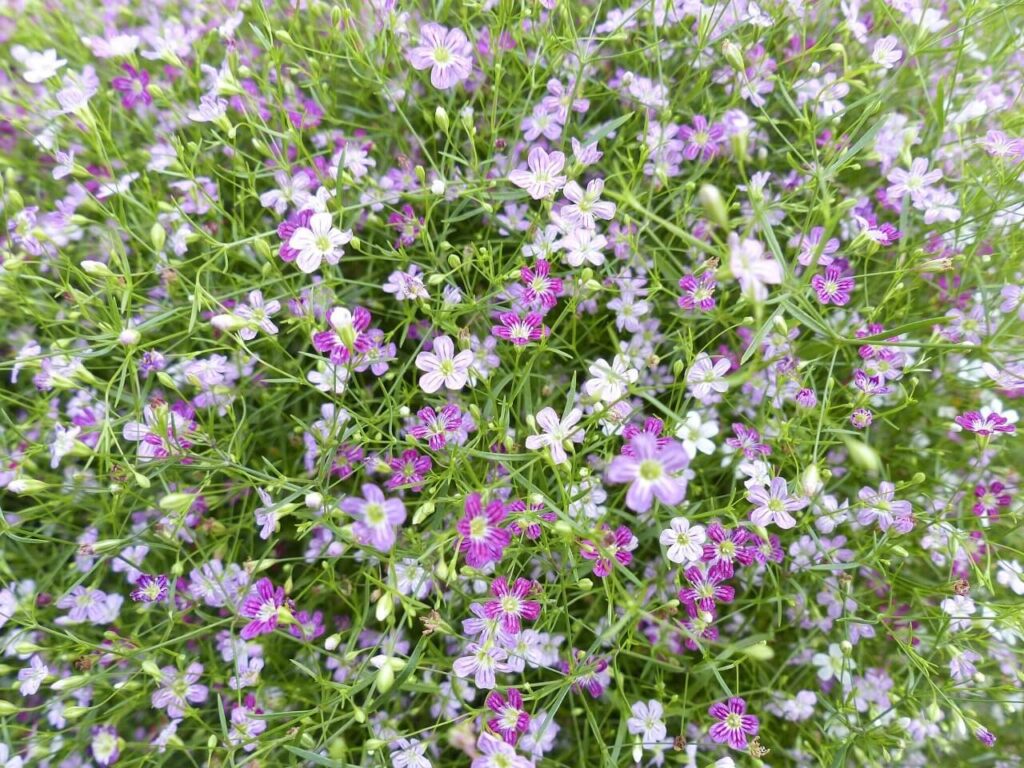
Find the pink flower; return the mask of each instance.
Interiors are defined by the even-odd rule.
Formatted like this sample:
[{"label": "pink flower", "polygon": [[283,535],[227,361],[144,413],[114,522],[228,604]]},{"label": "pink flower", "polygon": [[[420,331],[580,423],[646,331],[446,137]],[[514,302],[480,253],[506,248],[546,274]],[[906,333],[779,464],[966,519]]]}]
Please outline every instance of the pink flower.
[{"label": "pink flower", "polygon": [[509,175],[509,180],[518,187],[525,189],[532,198],[538,200],[546,198],[563,187],[566,182],[566,176],[561,174],[565,163],[565,155],[559,151],[548,153],[540,147],[535,146],[530,151],[527,159],[528,171],[517,169],[512,171]]},{"label": "pink flower", "polygon": [[711,159],[718,153],[720,145],[726,134],[725,126],[719,123],[709,125],[707,119],[702,115],[694,115],[692,127],[685,124],[678,129],[677,137],[686,143],[682,155],[688,160],[693,160],[699,157],[706,161]]},{"label": "pink flower", "polygon": [[442,385],[451,390],[460,390],[465,386],[474,357],[472,350],[463,350],[456,355],[452,339],[445,335],[434,339],[431,352],[421,351],[415,359],[415,366],[425,374],[419,380],[420,387],[427,393],[436,392]]},{"label": "pink flower", "polygon": [[963,429],[974,433],[982,437],[988,437],[998,433],[1004,433],[1011,434],[1015,432],[1015,426],[1003,415],[986,409],[982,412],[968,411],[954,418],[956,431]]},{"label": "pink flower", "polygon": [[456,28],[450,29],[435,23],[427,23],[420,29],[420,44],[408,52],[408,60],[415,69],[420,70],[430,69],[431,82],[434,87],[443,90],[451,88],[469,77],[472,71],[472,45],[463,31]]},{"label": "pink flower", "polygon": [[721,571],[713,568],[705,569],[697,565],[692,565],[685,570],[685,576],[690,585],[680,590],[679,597],[683,604],[689,607],[694,607],[702,611],[711,612],[715,611],[717,604],[731,602],[735,596],[735,589],[731,586],[722,583],[728,577]]},{"label": "pink flower", "polygon": [[436,451],[441,449],[445,446],[449,435],[455,435],[462,426],[462,413],[458,406],[453,404],[449,404],[437,411],[430,407],[425,407],[416,414],[421,423],[411,428],[408,432],[414,437],[421,440],[426,439],[430,448]]},{"label": "pink flower", "polygon": [[709,311],[715,307],[716,303],[714,294],[717,283],[713,272],[709,271],[698,276],[686,275],[678,282],[683,295],[678,298],[678,304],[682,309],[690,311],[697,309],[703,312]]},{"label": "pink flower", "polygon": [[731,747],[738,750],[746,749],[749,736],[757,735],[759,728],[759,722],[757,717],[746,714],[747,705],[744,699],[734,697],[725,702],[716,703],[709,708],[709,715],[719,721],[710,727],[709,734],[713,741],[717,743],[726,743]]}]

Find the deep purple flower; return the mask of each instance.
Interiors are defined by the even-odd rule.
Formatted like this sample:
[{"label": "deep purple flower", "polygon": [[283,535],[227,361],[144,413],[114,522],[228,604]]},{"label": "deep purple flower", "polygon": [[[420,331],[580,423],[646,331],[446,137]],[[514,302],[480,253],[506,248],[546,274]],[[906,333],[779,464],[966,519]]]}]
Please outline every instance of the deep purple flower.
[{"label": "deep purple flower", "polygon": [[122,94],[122,106],[126,109],[134,109],[140,102],[147,106],[152,103],[152,96],[147,89],[151,78],[146,70],[138,70],[126,62],[121,68],[126,72],[126,76],[114,77],[111,82],[112,87]]},{"label": "deep purple flower", "polygon": [[689,465],[689,456],[681,445],[674,440],[660,445],[657,437],[647,432],[640,432],[629,441],[631,455],[623,454],[615,457],[607,468],[607,480],[617,483],[630,483],[626,498],[626,506],[637,512],[647,512],[656,498],[669,507],[682,502],[686,494],[686,479],[677,475]]},{"label": "deep purple flower", "polygon": [[823,304],[833,304],[839,306],[845,305],[850,301],[851,293],[855,286],[855,280],[849,276],[844,276],[842,270],[834,264],[825,268],[824,275],[816,274],[811,279],[811,284],[817,295],[819,302]]},{"label": "deep purple flower", "polygon": [[851,413],[850,420],[852,426],[857,429],[867,429],[873,423],[873,414],[869,409],[863,408],[858,408]]},{"label": "deep purple flower", "polygon": [[483,508],[480,494],[474,493],[466,497],[464,516],[457,523],[457,530],[462,538],[459,547],[466,555],[467,564],[475,568],[480,568],[491,562],[499,562],[510,541],[510,533],[499,525],[507,515],[507,511],[501,499],[493,499]]},{"label": "deep purple flower", "polygon": [[1003,483],[995,481],[987,485],[980,484],[975,487],[974,495],[977,500],[971,509],[975,515],[984,516],[991,520],[998,519],[1000,508],[1009,506],[1012,501],[1012,496],[1007,490]]},{"label": "deep purple flower", "polygon": [[417,217],[411,205],[403,204],[401,211],[390,214],[387,222],[398,231],[398,236],[394,244],[396,249],[413,245],[418,238],[424,223],[423,219]]},{"label": "deep purple flower", "polygon": [[759,729],[759,722],[757,717],[746,714],[747,705],[744,699],[735,697],[725,702],[719,702],[712,705],[708,711],[709,715],[718,721],[709,730],[710,737],[717,743],[725,743],[736,750],[743,750],[747,748],[748,737],[756,735]]},{"label": "deep purple flower", "polygon": [[344,307],[333,307],[328,316],[329,330],[314,332],[312,339],[314,348],[319,352],[328,354],[330,361],[337,366],[347,364],[354,356],[363,354],[373,342],[367,333],[371,320],[370,311],[358,306],[351,311]]},{"label": "deep purple flower", "polygon": [[135,588],[130,594],[131,598],[137,602],[157,602],[166,599],[168,592],[168,578],[164,575],[160,574],[156,575],[151,575],[142,573],[138,578],[135,584]]},{"label": "deep purple flower", "polygon": [[814,408],[817,404],[817,396],[813,389],[809,388],[802,388],[795,394],[795,401],[798,406],[802,408],[809,409]]},{"label": "deep purple flower", "polygon": [[559,661],[558,666],[564,675],[573,677],[572,688],[575,692],[587,691],[593,699],[599,698],[610,683],[610,676],[607,659],[599,657],[588,657],[585,651],[574,648],[569,661]]},{"label": "deep purple flower", "polygon": [[248,640],[259,635],[273,632],[279,622],[282,612],[288,617],[290,615],[284,590],[282,587],[275,588],[269,578],[261,578],[254,586],[242,604],[240,615],[251,620],[240,632],[242,639]]},{"label": "deep purple flower", "polygon": [[488,695],[485,701],[486,705],[494,712],[496,716],[488,720],[488,726],[500,735],[507,744],[514,745],[521,734],[525,733],[529,726],[531,716],[523,709],[523,699],[521,693],[516,689],[508,689],[506,696],[494,690]]},{"label": "deep purple flower", "polygon": [[492,598],[483,605],[486,617],[500,619],[503,630],[515,636],[521,631],[521,620],[535,621],[540,614],[541,607],[539,602],[527,599],[535,587],[540,587],[536,582],[523,578],[517,578],[511,586],[504,576],[495,578],[490,587]]}]

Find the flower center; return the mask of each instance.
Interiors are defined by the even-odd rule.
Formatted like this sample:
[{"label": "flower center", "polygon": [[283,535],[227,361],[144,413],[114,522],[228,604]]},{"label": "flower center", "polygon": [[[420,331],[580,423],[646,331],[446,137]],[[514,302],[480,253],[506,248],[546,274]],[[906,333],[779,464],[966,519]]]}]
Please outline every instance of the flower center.
[{"label": "flower center", "polygon": [[661,464],[657,461],[648,459],[641,462],[639,469],[639,474],[641,478],[647,481],[654,481],[662,477],[663,471]]}]

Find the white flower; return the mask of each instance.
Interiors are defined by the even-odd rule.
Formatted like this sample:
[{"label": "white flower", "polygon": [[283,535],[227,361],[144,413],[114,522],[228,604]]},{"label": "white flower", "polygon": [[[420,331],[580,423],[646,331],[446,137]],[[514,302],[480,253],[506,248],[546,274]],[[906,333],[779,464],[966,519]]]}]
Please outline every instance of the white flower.
[{"label": "white flower", "polygon": [[730,251],[730,271],[740,284],[744,295],[757,301],[764,301],[768,296],[767,285],[782,283],[782,269],[780,264],[767,254],[759,241],[751,239],[740,240],[736,234],[731,233],[728,240]]},{"label": "white flower", "polygon": [[536,417],[536,422],[543,432],[526,437],[525,446],[531,450],[538,450],[549,446],[552,459],[555,464],[565,463],[568,459],[564,444],[568,440],[579,443],[583,441],[585,435],[583,429],[576,426],[583,416],[580,408],[574,408],[560,421],[557,414],[552,407],[546,407],[539,412]]},{"label": "white flower", "polygon": [[307,227],[299,227],[292,234],[288,244],[290,248],[297,251],[296,264],[306,274],[312,273],[320,267],[322,261],[326,260],[330,264],[336,264],[343,254],[343,246],[352,240],[351,230],[342,231],[334,227],[331,213],[313,213]]},{"label": "white flower", "polygon": [[658,742],[665,738],[667,731],[663,718],[664,713],[663,706],[657,700],[650,700],[646,702],[635,702],[631,708],[632,715],[627,721],[627,730],[634,735],[640,735],[644,743],[651,744]]},{"label": "white flower", "polygon": [[705,528],[700,525],[691,526],[690,522],[684,517],[675,517],[670,522],[670,527],[661,531],[659,540],[662,545],[669,547],[666,556],[671,562],[678,564],[698,561],[703,553],[703,545],[706,540]]},{"label": "white flower", "polygon": [[997,562],[997,570],[996,581],[1001,585],[1011,589],[1015,594],[1024,596],[1024,566],[1019,562],[1015,560],[1011,561],[1002,560]]},{"label": "white flower", "polygon": [[684,422],[677,427],[675,435],[682,443],[684,449],[691,459],[695,458],[699,452],[708,455],[713,453],[716,445],[710,439],[718,434],[719,429],[717,422],[713,420],[703,421],[701,415],[695,411],[688,411],[685,416]]},{"label": "white flower", "polygon": [[395,741],[391,754],[391,763],[394,768],[431,768],[431,762],[424,755],[428,745],[415,739],[408,739],[402,738]]},{"label": "white flower", "polygon": [[338,365],[332,365],[320,362],[317,370],[307,373],[307,380],[320,391],[326,393],[340,394],[344,392],[349,374],[348,368]]},{"label": "white flower", "polygon": [[851,683],[851,670],[856,669],[856,663],[844,654],[839,644],[833,643],[829,645],[828,654],[820,653],[815,654],[812,658],[812,664],[818,668],[818,678],[823,681],[834,679],[840,682],[844,689],[848,688]]},{"label": "white flower", "polygon": [[943,600],[940,605],[943,611],[951,617],[950,626],[951,631],[960,631],[970,629],[972,624],[971,616],[976,612],[977,607],[972,598],[965,595],[957,595]]},{"label": "white flower", "polygon": [[628,390],[628,385],[637,381],[639,377],[639,373],[635,368],[631,368],[626,358],[621,355],[616,355],[611,365],[602,357],[588,367],[591,378],[584,383],[584,391],[592,398],[609,403],[615,402],[625,396]]},{"label": "white flower", "polygon": [[48,49],[42,52],[29,51],[22,46],[14,46],[11,51],[12,57],[24,66],[23,77],[27,82],[35,84],[40,83],[56,75],[59,70],[68,62],[64,59],[58,58],[55,49]]},{"label": "white flower", "polygon": [[54,428],[55,430],[55,436],[50,446],[51,460],[50,466],[53,470],[59,465],[62,458],[70,452],[74,448],[78,436],[82,431],[80,426],[74,426],[70,428],[66,428],[57,423]]},{"label": "white flower", "polygon": [[891,34],[880,39],[875,42],[871,56],[873,62],[887,70],[893,68],[902,58],[903,54],[901,50],[897,48],[897,38]]},{"label": "white flower", "polygon": [[696,398],[703,401],[709,397],[713,392],[721,394],[728,390],[728,385],[724,378],[730,367],[730,361],[724,357],[714,362],[707,353],[700,353],[687,373],[686,378],[688,387]]}]

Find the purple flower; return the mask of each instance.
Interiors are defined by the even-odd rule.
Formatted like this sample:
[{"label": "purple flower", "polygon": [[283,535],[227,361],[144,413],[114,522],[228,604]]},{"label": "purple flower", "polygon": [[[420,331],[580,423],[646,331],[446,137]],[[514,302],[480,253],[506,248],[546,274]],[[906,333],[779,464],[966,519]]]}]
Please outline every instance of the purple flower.
[{"label": "purple flower", "polygon": [[734,423],[732,427],[735,437],[726,438],[726,445],[735,449],[743,451],[745,458],[751,461],[756,460],[771,454],[772,450],[770,446],[761,442],[761,438],[758,429],[747,427],[741,423]]},{"label": "purple flower", "polygon": [[808,499],[790,496],[788,491],[786,479],[774,477],[768,488],[756,486],[748,491],[747,499],[756,505],[750,514],[750,518],[753,523],[763,527],[773,523],[784,530],[795,526],[796,521],[791,513],[807,507]]},{"label": "purple flower", "polygon": [[704,544],[702,557],[702,561],[707,564],[710,570],[720,574],[725,578],[730,578],[734,572],[734,564],[748,565],[754,561],[754,549],[750,546],[750,542],[754,537],[746,531],[739,527],[727,529],[717,522],[713,522],[707,528],[706,533],[707,539]]},{"label": "purple flower", "polygon": [[693,160],[699,157],[706,161],[712,159],[718,152],[726,133],[725,126],[719,123],[709,124],[704,115],[694,115],[692,126],[686,125],[680,126],[677,133],[678,138],[686,143],[682,155],[688,160]]},{"label": "purple flower", "polygon": [[113,88],[122,94],[122,106],[126,109],[134,109],[140,102],[147,106],[152,103],[152,96],[147,89],[150,79],[147,70],[137,70],[129,64],[125,63],[121,68],[126,72],[126,76],[113,78],[111,84]]},{"label": "purple flower", "polygon": [[208,687],[198,683],[204,669],[202,664],[192,661],[184,672],[168,666],[161,669],[161,687],[152,694],[151,701],[153,708],[166,709],[168,717],[177,718],[184,717],[185,711],[189,704],[198,704],[206,701],[208,694]]},{"label": "purple flower", "polygon": [[91,734],[90,751],[93,759],[100,766],[104,768],[112,765],[118,761],[120,754],[120,741],[116,729],[113,725],[101,725],[92,727]]},{"label": "purple flower", "polygon": [[490,586],[492,598],[484,604],[485,617],[500,619],[503,630],[512,635],[517,635],[521,630],[521,620],[535,621],[539,616],[541,609],[540,603],[527,598],[538,584],[528,579],[518,577],[511,586],[505,577],[496,577]]},{"label": "purple flower", "polygon": [[523,699],[521,693],[515,688],[508,690],[506,696],[494,690],[487,696],[485,702],[488,708],[495,712],[495,717],[488,720],[488,726],[502,737],[507,744],[515,745],[520,734],[525,733],[529,726],[530,716],[523,708]]},{"label": "purple flower", "polygon": [[986,410],[982,412],[972,411],[965,412],[954,419],[956,430],[964,429],[983,437],[988,437],[998,433],[1004,433],[1011,434],[1015,432],[1015,426],[1009,422],[1007,418],[1000,414]]},{"label": "purple flower", "polygon": [[475,686],[480,689],[487,690],[493,689],[496,683],[495,676],[495,671],[505,671],[509,668],[505,662],[508,656],[506,651],[490,642],[484,644],[468,643],[466,650],[467,654],[456,659],[453,664],[453,671],[458,677],[463,678],[473,676]]},{"label": "purple flower", "polygon": [[863,408],[858,408],[851,413],[850,420],[852,426],[857,429],[866,429],[873,423],[873,414],[869,409]]},{"label": "purple flower", "polygon": [[422,218],[417,217],[411,205],[405,203],[400,211],[390,214],[387,222],[397,230],[398,236],[394,244],[396,249],[413,245],[418,238],[424,222]]},{"label": "purple flower", "polygon": [[130,594],[133,601],[140,602],[158,602],[166,599],[168,592],[168,580],[167,576],[161,574],[151,575],[144,573],[140,575],[135,583],[135,588]]},{"label": "purple flower", "polygon": [[290,612],[287,605],[284,589],[280,587],[275,588],[269,578],[262,578],[254,586],[242,604],[240,615],[251,620],[241,631],[241,639],[248,640],[259,635],[273,632],[279,622],[283,610],[286,618],[290,618]]},{"label": "purple flower", "polygon": [[757,717],[746,714],[747,705],[744,699],[735,697],[725,702],[719,702],[712,705],[708,711],[709,715],[718,721],[710,727],[709,734],[711,739],[717,743],[725,743],[736,750],[743,750],[747,748],[748,737],[756,735],[759,729],[759,722]]},{"label": "purple flower", "polygon": [[819,302],[825,305],[831,304],[842,306],[850,302],[851,292],[855,286],[855,282],[852,277],[844,276],[842,269],[833,265],[825,268],[824,275],[816,274],[811,279],[811,285],[815,291]]},{"label": "purple flower", "polygon": [[449,404],[436,411],[431,407],[425,407],[416,414],[421,423],[412,427],[409,431],[410,435],[420,440],[427,440],[430,448],[437,451],[445,447],[448,439],[456,435],[462,427],[463,418],[460,408],[454,404]]},{"label": "purple flower", "polygon": [[648,432],[641,432],[630,441],[632,455],[618,455],[608,466],[607,477],[610,482],[630,484],[626,497],[626,506],[637,512],[645,512],[651,508],[654,497],[668,506],[674,506],[682,502],[686,494],[686,480],[677,475],[689,465],[689,457],[681,445],[673,440],[659,446],[659,439]]},{"label": "purple flower", "polygon": [[402,501],[396,498],[386,499],[380,488],[372,484],[364,484],[362,488],[363,498],[349,497],[339,503],[341,510],[357,519],[353,526],[353,531],[358,541],[365,546],[371,546],[383,552],[390,551],[396,540],[396,528],[406,520],[406,512]]},{"label": "purple flower", "polygon": [[420,70],[430,69],[431,84],[436,88],[443,90],[451,88],[469,77],[472,71],[472,46],[464,32],[458,28],[450,29],[435,23],[427,23],[421,27],[419,45],[411,49],[407,55],[408,60],[415,69]]},{"label": "purple flower", "polygon": [[623,525],[612,531],[605,523],[602,527],[604,534],[599,544],[589,540],[582,541],[580,545],[581,556],[586,559],[595,561],[593,573],[600,578],[604,578],[612,571],[613,563],[617,562],[624,567],[629,565],[633,558],[632,551],[638,546],[638,540],[627,526]]},{"label": "purple flower", "polygon": [[892,527],[901,533],[906,533],[913,527],[912,506],[907,500],[894,500],[895,485],[891,482],[882,481],[877,490],[865,486],[858,492],[858,498],[865,505],[858,513],[858,521],[861,525],[868,526],[877,523],[880,530],[885,531]]},{"label": "purple flower", "polygon": [[448,336],[440,336],[433,340],[432,351],[419,352],[415,360],[415,366],[424,373],[418,382],[425,393],[435,393],[442,385],[451,390],[459,390],[465,387],[474,358],[472,350],[464,350],[456,354],[453,342]]},{"label": "purple flower", "polygon": [[392,474],[387,483],[387,489],[392,490],[403,487],[408,487],[417,492],[421,490],[424,478],[432,469],[433,463],[429,456],[422,455],[414,449],[407,449],[399,456],[393,457],[389,462]]}]

